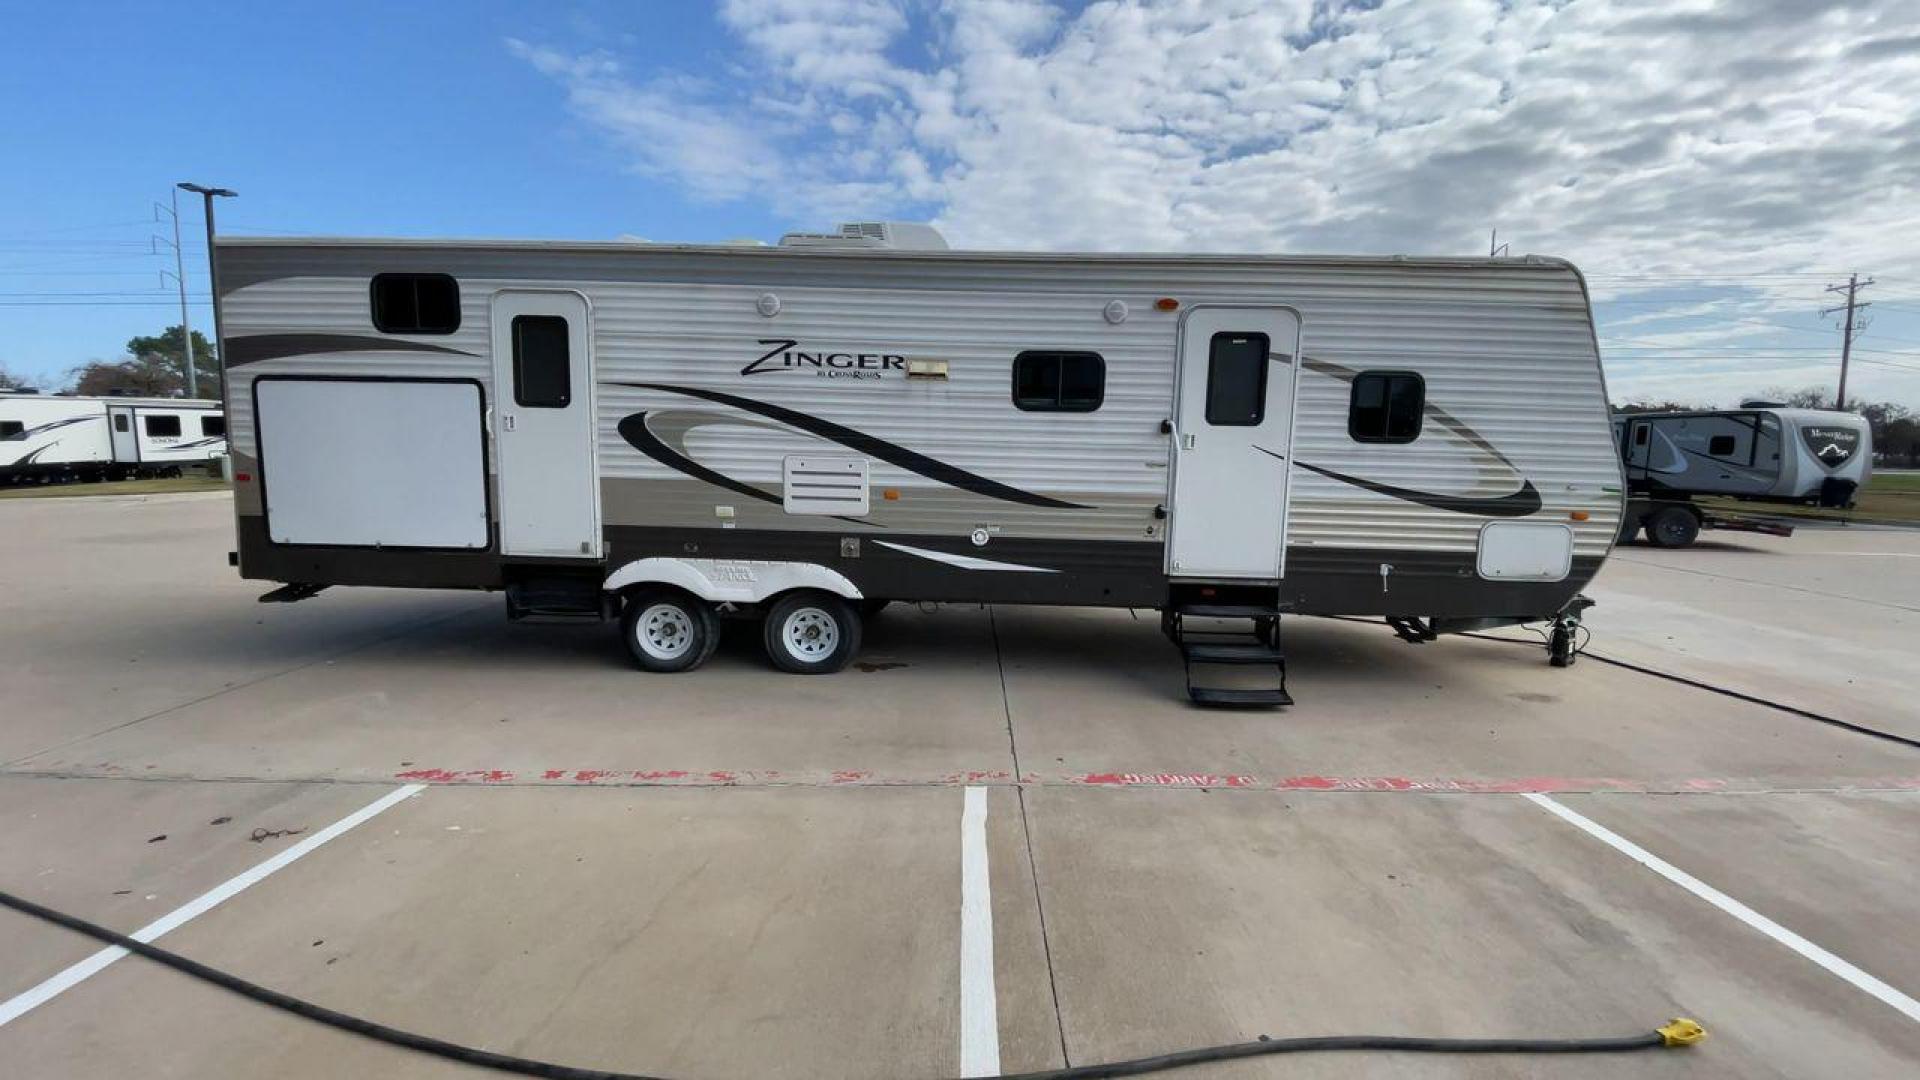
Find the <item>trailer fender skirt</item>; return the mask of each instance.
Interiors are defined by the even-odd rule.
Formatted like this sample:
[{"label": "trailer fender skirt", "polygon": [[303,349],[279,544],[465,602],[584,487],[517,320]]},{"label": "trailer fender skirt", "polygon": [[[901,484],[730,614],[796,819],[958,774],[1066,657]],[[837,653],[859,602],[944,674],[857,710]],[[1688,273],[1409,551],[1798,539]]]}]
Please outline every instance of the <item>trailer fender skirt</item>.
[{"label": "trailer fender skirt", "polygon": [[650,557],[626,563],[607,577],[603,589],[611,594],[641,584],[665,584],[678,587],[706,601],[718,603],[758,603],[774,595],[801,588],[824,590],[849,600],[863,600],[862,592],[845,576],[823,565],[799,562],[662,557]]},{"label": "trailer fender skirt", "polygon": [[[1207,1063],[1286,1053],[1356,1051],[1468,1054],[1555,1054],[1618,1053],[1691,1046],[1705,1037],[1705,1028],[1691,1019],[1677,1018],[1653,1030],[1625,1036],[1558,1038],[1446,1038],[1372,1035],[1349,1035],[1272,1038],[1187,1050],[1128,1060],[1003,1075],[985,1080],[1088,1080],[1139,1075]],[[58,910],[0,891],[0,905],[120,948],[253,1001],[328,1026],[419,1053],[511,1074],[567,1080],[663,1080],[655,1076],[574,1066],[507,1055],[396,1028],[295,997]]]}]

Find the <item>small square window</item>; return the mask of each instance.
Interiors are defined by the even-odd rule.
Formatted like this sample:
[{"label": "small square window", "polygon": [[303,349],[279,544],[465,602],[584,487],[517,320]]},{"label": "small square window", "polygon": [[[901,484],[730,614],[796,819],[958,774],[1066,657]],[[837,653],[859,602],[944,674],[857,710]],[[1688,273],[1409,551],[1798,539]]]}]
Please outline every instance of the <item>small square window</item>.
[{"label": "small square window", "polygon": [[181,435],[182,427],[180,418],[175,415],[149,415],[144,418],[145,433],[149,437],[177,437]]},{"label": "small square window", "polygon": [[1215,333],[1210,341],[1205,416],[1207,424],[1217,426],[1259,426],[1264,419],[1269,346],[1269,337],[1263,333]]},{"label": "small square window", "polygon": [[1709,455],[1717,457],[1732,457],[1736,451],[1736,440],[1734,436],[1730,435],[1716,435],[1709,438],[1708,451]]},{"label": "small square window", "polygon": [[570,404],[571,394],[568,321],[564,317],[523,315],[512,319],[512,343],[515,402],[523,407],[540,408],[565,408]]},{"label": "small square window", "polygon": [[461,320],[459,288],[454,278],[444,274],[418,274],[388,273],[376,275],[371,283],[371,313],[374,326],[383,333],[406,334],[451,334],[458,330]]},{"label": "small square window", "polygon": [[7,420],[8,421],[0,421],[0,439],[11,439],[22,434],[24,430],[24,422]]},{"label": "small square window", "polygon": [[203,416],[200,420],[201,435],[205,436],[224,437],[226,433],[226,422],[224,416]]},{"label": "small square window", "polygon": [[1357,374],[1353,382],[1350,397],[1349,436],[1358,442],[1405,443],[1413,441],[1420,433],[1424,408],[1424,380],[1418,373],[1369,371]]},{"label": "small square window", "polygon": [[1024,411],[1090,412],[1099,409],[1104,399],[1104,360],[1099,354],[1087,352],[1034,352],[1020,353],[1014,361],[1012,395],[1015,406]]}]

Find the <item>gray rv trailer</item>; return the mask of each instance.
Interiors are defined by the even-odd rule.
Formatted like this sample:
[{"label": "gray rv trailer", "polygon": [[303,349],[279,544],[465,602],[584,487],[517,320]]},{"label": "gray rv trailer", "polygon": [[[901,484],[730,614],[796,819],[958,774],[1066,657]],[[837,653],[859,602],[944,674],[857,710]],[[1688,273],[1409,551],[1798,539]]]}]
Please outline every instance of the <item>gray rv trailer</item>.
[{"label": "gray rv trailer", "polygon": [[[713,647],[716,613],[764,613],[769,656],[788,671],[834,671],[857,649],[862,615],[891,600],[1123,606],[1155,609],[1186,654],[1196,700],[1285,703],[1277,621],[1284,614],[1387,616],[1407,639],[1500,622],[1551,620],[1563,664],[1582,597],[1618,531],[1623,495],[1587,291],[1576,268],[1560,260],[1046,254],[946,251],[936,236],[908,249],[871,224],[775,247],[332,239],[221,239],[216,246],[242,576],[286,584],[269,596],[291,600],[342,584],[505,590],[510,615],[618,615],[636,663],[654,671],[695,667]],[[1239,639],[1201,633],[1225,625],[1251,629]],[[1248,670],[1279,683],[1244,688]]]},{"label": "gray rv trailer", "polygon": [[1789,408],[1755,402],[1733,410],[1633,414],[1614,417],[1615,440],[1621,454],[1630,497],[1621,525],[1621,542],[1630,541],[1641,528],[1657,546],[1682,547],[1691,544],[1709,520],[1691,500],[1695,495],[1717,495],[1768,503],[1849,507],[1870,476],[1872,453],[1870,424],[1856,413]]},{"label": "gray rv trailer", "polygon": [[48,395],[0,390],[0,484],[39,483],[72,480],[94,481],[142,476],[177,475],[182,467],[206,464],[226,453],[225,423],[219,402],[187,399]]}]

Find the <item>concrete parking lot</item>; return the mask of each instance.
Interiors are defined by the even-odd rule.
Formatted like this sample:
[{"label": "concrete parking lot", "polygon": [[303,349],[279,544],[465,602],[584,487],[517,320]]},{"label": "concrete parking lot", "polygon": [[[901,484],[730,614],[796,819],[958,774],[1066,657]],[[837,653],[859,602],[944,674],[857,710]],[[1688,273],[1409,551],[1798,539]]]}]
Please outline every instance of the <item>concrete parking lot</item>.
[{"label": "concrete parking lot", "polygon": [[[743,624],[701,672],[653,677],[631,670],[609,627],[507,624],[494,595],[339,589],[298,605],[261,605],[225,564],[232,524],[224,495],[0,502],[0,888],[130,932],[227,886],[157,943],[279,990],[413,1031],[531,1058],[675,1077],[934,1077],[1076,1065],[1272,1034],[1625,1035],[1688,1014],[1712,1032],[1700,1047],[1620,1058],[1288,1057],[1198,1067],[1193,1077],[1471,1076],[1906,1077],[1920,1070],[1920,750],[1803,716],[1803,712],[1920,739],[1912,644],[1920,600],[1920,531],[1804,528],[1796,537],[1716,536],[1690,551],[1622,548],[1593,588],[1591,657],[1555,670],[1524,631],[1408,646],[1377,625],[1300,618],[1285,627],[1295,708],[1280,712],[1201,711],[1184,703],[1180,665],[1151,612],[894,606],[873,623],[858,667],[811,680],[772,672]],[[61,979],[99,945],[16,913],[0,911],[0,1059],[18,1076],[484,1076],[270,1010],[134,957]],[[1597,660],[1599,656],[1738,692],[1738,697]]]}]

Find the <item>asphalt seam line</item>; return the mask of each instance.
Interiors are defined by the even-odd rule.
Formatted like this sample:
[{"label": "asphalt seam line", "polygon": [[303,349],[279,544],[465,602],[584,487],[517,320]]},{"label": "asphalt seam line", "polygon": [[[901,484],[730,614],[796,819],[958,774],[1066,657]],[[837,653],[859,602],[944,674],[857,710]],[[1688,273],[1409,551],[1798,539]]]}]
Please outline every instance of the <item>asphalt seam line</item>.
[{"label": "asphalt seam line", "polygon": [[[381,798],[230,879],[127,936],[148,943],[203,914],[339,836],[426,789],[426,784],[409,784],[392,791]],[[120,946],[108,946],[0,1004],[0,1028],[73,987],[131,953]]]},{"label": "asphalt seam line", "polygon": [[964,789],[961,855],[962,873],[960,995],[960,1076],[969,1078],[998,1076],[1001,1072],[994,965],[994,939],[986,825],[987,815],[987,789],[971,785]]},{"label": "asphalt seam line", "polygon": [[1920,1002],[1885,982],[1658,857],[1616,833],[1544,795],[1527,792],[1523,797],[1613,848],[1684,889],[1898,1011],[1911,1020],[1920,1023]]}]

